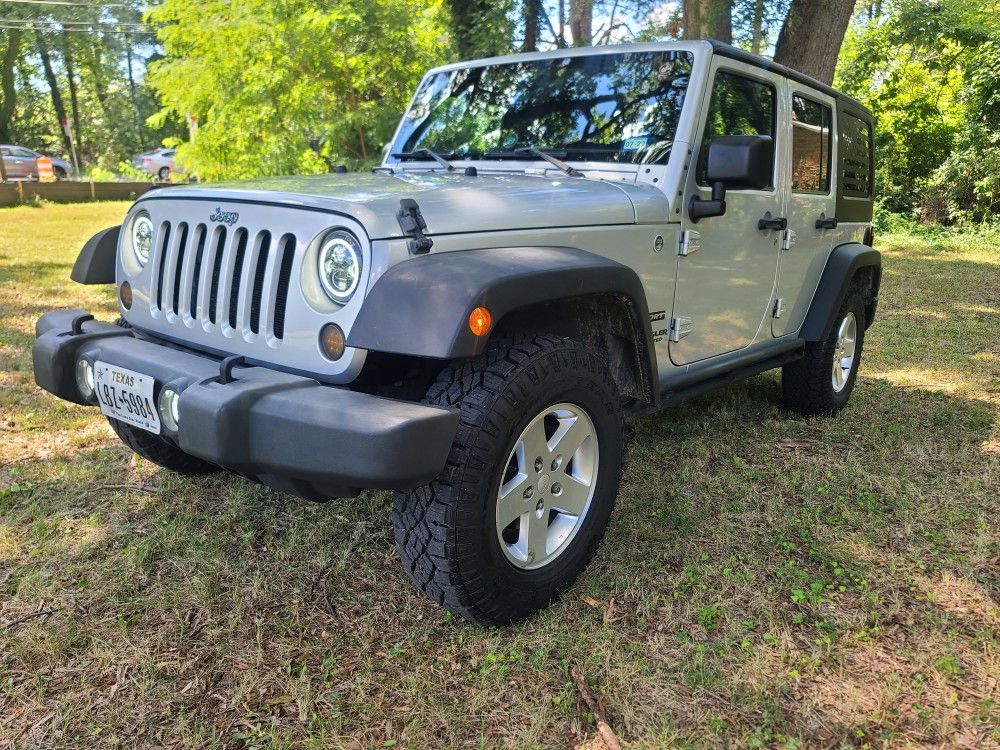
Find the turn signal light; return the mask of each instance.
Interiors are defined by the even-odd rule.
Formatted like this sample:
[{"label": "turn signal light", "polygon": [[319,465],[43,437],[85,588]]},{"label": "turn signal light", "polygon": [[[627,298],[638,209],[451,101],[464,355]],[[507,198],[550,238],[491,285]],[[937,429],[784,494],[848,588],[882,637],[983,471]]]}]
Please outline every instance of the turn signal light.
[{"label": "turn signal light", "polygon": [[120,287],[119,294],[121,303],[124,309],[130,310],[133,302],[133,296],[131,287],[128,281],[123,281]]},{"label": "turn signal light", "polygon": [[321,329],[320,336],[320,346],[325,356],[329,359],[335,361],[339,359],[344,353],[346,346],[346,338],[342,329],[336,324],[332,323],[328,323]]},{"label": "turn signal light", "polygon": [[476,307],[470,314],[468,321],[469,327],[472,332],[475,336],[482,336],[489,332],[492,324],[492,318],[490,312],[484,307]]}]

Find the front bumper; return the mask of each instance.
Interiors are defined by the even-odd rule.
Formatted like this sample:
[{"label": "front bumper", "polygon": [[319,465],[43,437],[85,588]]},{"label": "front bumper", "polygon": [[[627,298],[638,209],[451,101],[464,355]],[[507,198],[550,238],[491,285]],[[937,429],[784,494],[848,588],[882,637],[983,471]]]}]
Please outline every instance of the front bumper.
[{"label": "front bumper", "polygon": [[220,382],[220,360],[137,336],[134,331],[88,319],[73,333],[73,321],[84,315],[83,309],[48,313],[38,320],[32,355],[36,384],[58,397],[79,404],[89,404],[76,387],[75,364],[82,356],[151,375],[155,380],[154,399],[167,384],[179,392],[179,431],[163,435],[185,452],[231,470],[251,476],[278,489],[313,498],[352,496],[361,488],[403,489],[431,481],[443,469],[460,420],[457,411],[370,395],[320,383],[315,380],[262,367],[236,367],[231,382]]}]

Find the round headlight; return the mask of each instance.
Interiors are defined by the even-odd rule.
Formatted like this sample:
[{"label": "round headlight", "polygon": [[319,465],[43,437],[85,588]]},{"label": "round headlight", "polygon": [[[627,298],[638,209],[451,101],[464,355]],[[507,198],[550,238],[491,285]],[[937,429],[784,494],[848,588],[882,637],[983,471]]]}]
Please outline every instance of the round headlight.
[{"label": "round headlight", "polygon": [[132,245],[133,251],[141,266],[145,266],[149,260],[152,248],[153,236],[154,229],[152,221],[148,213],[140,212],[133,220],[132,224],[131,235]]},{"label": "round headlight", "polygon": [[336,231],[327,236],[324,240],[318,255],[318,272],[323,289],[332,300],[342,304],[347,302],[357,289],[360,280],[362,263],[360,246],[352,235],[344,231]]}]

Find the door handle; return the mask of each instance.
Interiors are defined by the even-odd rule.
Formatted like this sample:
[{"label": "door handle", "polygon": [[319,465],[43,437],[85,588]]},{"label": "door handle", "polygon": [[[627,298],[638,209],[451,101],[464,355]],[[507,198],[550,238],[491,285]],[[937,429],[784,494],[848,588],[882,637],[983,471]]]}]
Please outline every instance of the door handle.
[{"label": "door handle", "polygon": [[767,230],[784,231],[787,227],[787,219],[782,217],[778,218],[772,218],[769,214],[762,218],[758,222],[758,229],[762,231]]},{"label": "door handle", "polygon": [[835,217],[826,218],[825,215],[820,215],[822,216],[815,221],[815,228],[819,230],[822,229],[836,229],[839,224],[839,220]]}]

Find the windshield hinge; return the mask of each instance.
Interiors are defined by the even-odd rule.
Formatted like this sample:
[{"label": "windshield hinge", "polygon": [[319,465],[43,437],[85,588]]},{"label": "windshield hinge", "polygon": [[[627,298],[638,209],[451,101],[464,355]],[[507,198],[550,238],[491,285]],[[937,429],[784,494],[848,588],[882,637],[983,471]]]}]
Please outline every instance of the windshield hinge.
[{"label": "windshield hinge", "polygon": [[427,253],[433,245],[433,240],[424,234],[427,226],[416,200],[409,198],[400,200],[400,208],[396,216],[403,233],[411,237],[408,242],[408,248],[411,255]]},{"label": "windshield hinge", "polygon": [[701,233],[693,230],[686,230],[681,233],[678,251],[678,255],[683,256],[687,256],[692,255],[701,249]]}]

